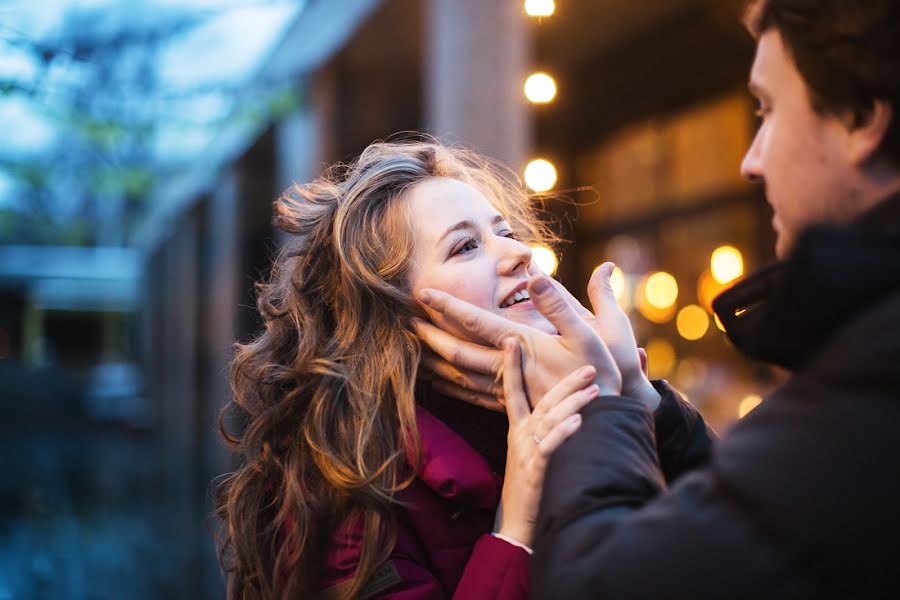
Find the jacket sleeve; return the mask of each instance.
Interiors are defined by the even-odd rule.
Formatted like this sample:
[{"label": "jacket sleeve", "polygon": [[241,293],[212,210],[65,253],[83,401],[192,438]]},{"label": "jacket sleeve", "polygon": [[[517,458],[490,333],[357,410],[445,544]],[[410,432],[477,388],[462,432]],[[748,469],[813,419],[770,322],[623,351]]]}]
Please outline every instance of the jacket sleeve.
[{"label": "jacket sleeve", "polygon": [[[401,526],[395,546],[388,559],[364,587],[359,597],[368,600],[446,600],[450,598],[461,600],[522,600],[529,597],[529,577],[528,573],[530,556],[525,550],[489,534],[483,535],[477,540],[455,591],[445,589],[428,564],[422,552],[418,551],[412,535]],[[343,563],[342,581],[332,585],[318,596],[316,600],[337,600],[346,596],[341,592],[358,563],[358,546],[354,561],[351,555]]]},{"label": "jacket sleeve", "polygon": [[[669,490],[656,448],[653,416],[642,404],[624,397],[600,397],[582,411],[584,419],[581,428],[557,450],[549,462],[536,532],[535,551],[532,564],[532,589],[535,598],[707,598],[810,597],[790,575],[789,563],[778,547],[759,534],[752,503],[747,502],[712,468],[700,468],[684,476]],[[771,581],[783,581],[782,594],[769,594]]]},{"label": "jacket sleeve", "polygon": [[652,384],[662,398],[654,414],[654,421],[656,436],[656,444],[661,468],[667,483],[671,483],[686,472],[707,464],[715,441],[717,437],[713,430],[707,425],[699,412],[688,402],[665,380],[654,380]]}]

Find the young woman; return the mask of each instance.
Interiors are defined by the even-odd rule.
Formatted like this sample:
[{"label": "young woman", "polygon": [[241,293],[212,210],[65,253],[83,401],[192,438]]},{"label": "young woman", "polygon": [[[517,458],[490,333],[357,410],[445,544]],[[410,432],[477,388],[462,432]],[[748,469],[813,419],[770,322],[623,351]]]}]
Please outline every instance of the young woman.
[{"label": "young woman", "polygon": [[416,379],[423,350],[413,331],[413,318],[430,318],[414,296],[423,287],[446,291],[475,305],[551,333],[556,332],[528,300],[524,285],[535,271],[528,244],[552,239],[524,190],[506,170],[471,153],[429,142],[372,144],[352,165],[335,167],[314,183],[294,187],[275,203],[275,225],[290,236],[267,281],[258,286],[258,306],[267,326],[253,342],[238,347],[231,373],[233,405],[242,421],[241,434],[222,433],[241,461],[239,469],[224,478],[217,491],[217,512],[223,525],[220,549],[231,598],[527,598],[529,548],[547,456],[580,425],[579,409],[597,395],[594,369],[585,366],[560,382],[530,408],[523,392],[516,345],[508,347],[502,399],[473,405],[445,397]]}]

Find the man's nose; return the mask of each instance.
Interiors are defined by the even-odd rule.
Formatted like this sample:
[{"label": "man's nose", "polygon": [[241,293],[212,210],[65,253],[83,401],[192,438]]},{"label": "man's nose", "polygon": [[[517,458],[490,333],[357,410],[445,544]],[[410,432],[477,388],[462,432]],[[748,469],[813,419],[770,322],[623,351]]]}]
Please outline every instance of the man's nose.
[{"label": "man's nose", "polygon": [[752,183],[760,183],[763,179],[761,156],[759,149],[760,143],[760,135],[757,133],[751,145],[748,149],[741,163],[740,171],[743,178]]}]

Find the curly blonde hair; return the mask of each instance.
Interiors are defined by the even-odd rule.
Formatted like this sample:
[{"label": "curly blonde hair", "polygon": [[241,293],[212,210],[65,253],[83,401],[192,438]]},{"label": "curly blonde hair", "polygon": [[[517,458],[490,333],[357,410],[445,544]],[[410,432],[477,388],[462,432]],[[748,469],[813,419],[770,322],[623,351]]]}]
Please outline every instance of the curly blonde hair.
[{"label": "curly blonde hair", "polygon": [[[408,188],[429,177],[448,177],[466,182],[485,194],[526,243],[555,241],[517,177],[506,168],[472,152],[427,140],[373,143],[351,164],[334,166],[313,183],[292,186],[274,205],[274,225],[289,236],[266,281],[258,283],[258,309],[265,321],[265,330],[249,344],[237,345],[230,375],[233,398],[220,417],[220,432],[241,463],[237,470],[223,477],[216,490],[220,561],[228,577],[228,598],[294,597],[315,594],[329,540],[337,526],[348,518],[363,518],[364,532],[360,562],[347,596],[353,597],[390,551],[397,528],[392,516],[393,496],[413,479],[419,455],[414,390],[421,350],[410,319],[425,314],[410,295],[408,277],[415,239],[404,197]],[[224,416],[236,413],[244,425],[240,434],[227,431]]]}]

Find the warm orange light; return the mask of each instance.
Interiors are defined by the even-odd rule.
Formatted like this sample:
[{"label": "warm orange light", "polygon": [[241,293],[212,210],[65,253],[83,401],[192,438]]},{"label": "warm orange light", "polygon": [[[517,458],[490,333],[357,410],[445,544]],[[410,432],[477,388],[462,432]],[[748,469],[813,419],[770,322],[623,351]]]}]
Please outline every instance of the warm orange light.
[{"label": "warm orange light", "polygon": [[744,272],[743,259],[741,252],[735,247],[726,245],[719,247],[712,253],[710,263],[710,269],[713,277],[717,283],[724,285],[742,276]]},{"label": "warm orange light", "polygon": [[759,405],[762,401],[761,395],[751,394],[742,399],[738,407],[738,414],[739,418],[743,418]]},{"label": "warm orange light", "polygon": [[539,193],[547,192],[555,186],[557,179],[557,173],[556,169],[552,163],[545,159],[540,158],[531,161],[526,167],[524,174],[525,181],[529,188]]},{"label": "warm orange light", "polygon": [[697,290],[697,296],[700,305],[708,311],[712,312],[712,301],[728,287],[717,282],[711,273],[709,269],[703,271],[698,279]]},{"label": "warm orange light", "polygon": [[534,17],[544,17],[551,16],[555,10],[555,4],[554,0],[525,0],[525,10],[528,15]]},{"label": "warm orange light", "polygon": [[626,296],[626,282],[624,273],[617,265],[613,270],[610,276],[610,284],[617,302],[621,305],[623,304],[623,300]]},{"label": "warm orange light", "polygon": [[556,253],[549,247],[543,245],[531,246],[532,254],[532,259],[537,265],[542,272],[550,276],[554,275],[558,267],[558,259]]},{"label": "warm orange light", "polygon": [[556,81],[549,75],[543,72],[538,72],[529,76],[524,85],[524,92],[527,99],[532,102],[538,104],[543,104],[551,102],[555,98],[557,91]]},{"label": "warm orange light", "polygon": [[649,302],[647,291],[648,278],[644,277],[638,284],[635,290],[634,297],[634,303],[638,310],[645,318],[654,323],[661,324],[669,322],[675,316],[675,308],[674,304],[666,308],[658,308]]},{"label": "warm orange light", "polygon": [[669,376],[675,363],[676,357],[674,349],[668,341],[662,338],[653,338],[647,344],[645,348],[648,359],[649,374],[651,379],[661,379]]},{"label": "warm orange light", "polygon": [[706,333],[709,327],[709,319],[705,310],[699,306],[693,304],[684,307],[678,313],[676,321],[677,330],[682,337],[690,341],[694,341],[703,337]]},{"label": "warm orange light", "polygon": [[671,274],[664,272],[657,272],[652,274],[647,278],[645,288],[645,293],[647,301],[650,305],[658,309],[668,309],[674,305],[678,296],[678,286],[676,280]]}]

